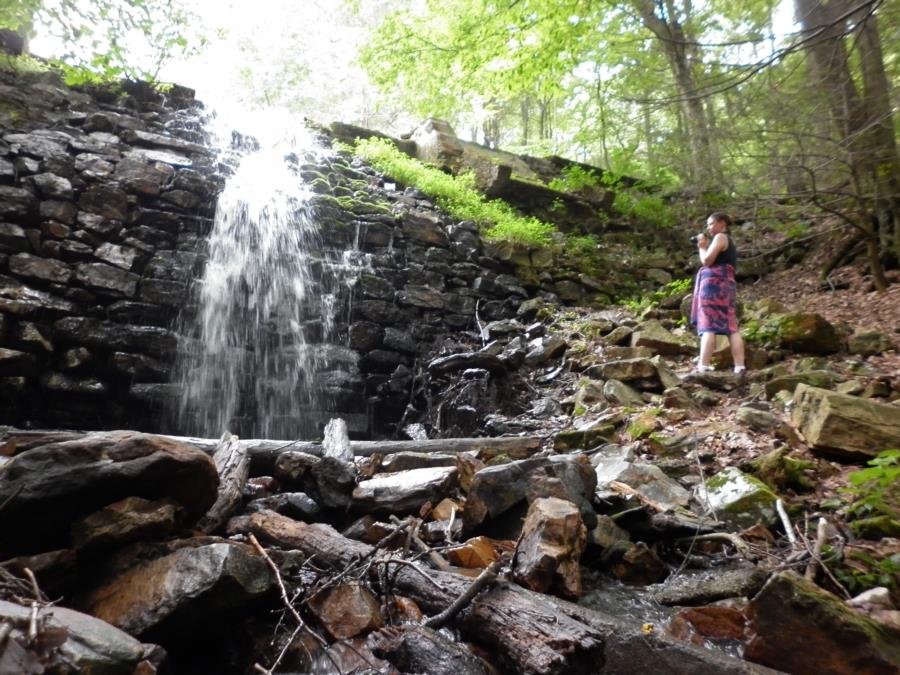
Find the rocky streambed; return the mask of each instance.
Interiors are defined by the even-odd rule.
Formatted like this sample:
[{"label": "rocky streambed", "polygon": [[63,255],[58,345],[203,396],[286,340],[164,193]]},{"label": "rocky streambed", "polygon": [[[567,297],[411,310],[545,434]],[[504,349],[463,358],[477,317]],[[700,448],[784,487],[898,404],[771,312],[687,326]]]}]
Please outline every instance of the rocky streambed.
[{"label": "rocky streambed", "polygon": [[[664,326],[665,316],[640,321],[624,313],[584,313],[552,326],[526,318],[536,305],[523,303],[521,321],[488,323],[470,345],[448,344],[423,366],[421,395],[434,394],[422,422],[407,430],[420,441],[350,441],[340,420],[330,423],[324,442],[170,438],[131,432],[4,431],[0,472],[4,660],[24,672],[200,672],[607,673],[895,672],[900,662],[898,616],[888,587],[845,601],[822,551],[863,549],[865,541],[820,503],[816,489],[840,471],[833,457],[854,458],[890,441],[899,410],[882,399],[839,393],[841,370],[804,369],[811,357],[793,353],[789,340],[762,352],[776,362],[740,379],[725,372],[691,375],[689,342]],[[464,423],[507,436],[427,439],[444,423],[448,433]],[[890,532],[879,535],[878,546],[891,547]],[[860,391],[882,379],[855,382]],[[793,402],[787,415],[777,401]]]}]

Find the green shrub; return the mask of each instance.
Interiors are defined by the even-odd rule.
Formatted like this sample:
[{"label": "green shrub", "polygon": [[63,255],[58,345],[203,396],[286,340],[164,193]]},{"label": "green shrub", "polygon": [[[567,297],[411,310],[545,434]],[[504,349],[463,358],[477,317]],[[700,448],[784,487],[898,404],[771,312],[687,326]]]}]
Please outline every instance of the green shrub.
[{"label": "green shrub", "polygon": [[868,462],[870,467],[849,473],[848,479],[851,485],[842,491],[853,498],[848,510],[848,515],[852,518],[860,518],[881,515],[900,520],[900,449],[891,449],[882,452]]},{"label": "green shrub", "polygon": [[693,279],[689,277],[682,279],[677,279],[672,281],[651,293],[642,295],[638,298],[625,300],[624,304],[634,313],[638,314],[652,307],[656,307],[664,300],[673,296],[682,296],[692,289]]},{"label": "green shrub", "polygon": [[353,152],[380,171],[388,175],[401,184],[415,187],[434,199],[440,207],[461,220],[473,220],[485,226],[484,236],[489,239],[503,240],[530,246],[546,246],[552,243],[556,228],[535,218],[521,215],[507,203],[498,199],[488,200],[476,189],[474,178],[470,173],[454,176],[409,157],[401,152],[387,139],[358,140]]},{"label": "green shrub", "polygon": [[548,185],[551,189],[561,192],[576,192],[586,187],[594,187],[602,181],[593,169],[585,169],[577,165],[571,165],[563,168],[560,173],[560,176],[550,181]]}]

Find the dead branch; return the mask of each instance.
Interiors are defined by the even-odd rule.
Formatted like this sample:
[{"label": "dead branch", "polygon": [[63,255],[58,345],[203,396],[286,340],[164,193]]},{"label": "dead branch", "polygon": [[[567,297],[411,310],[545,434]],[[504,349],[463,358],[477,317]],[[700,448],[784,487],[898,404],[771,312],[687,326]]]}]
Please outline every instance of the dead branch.
[{"label": "dead branch", "polygon": [[775,503],[776,510],[779,516],[788,539],[792,547],[796,547],[797,541],[791,522],[786,511],[782,500],[778,498]]},{"label": "dead branch", "polygon": [[467,606],[481,590],[495,583],[501,564],[501,560],[496,560],[486,567],[481,573],[455,601],[443,611],[425,621],[424,626],[435,629],[445,625]]},{"label": "dead branch", "polygon": [[804,577],[808,580],[813,581],[815,577],[817,565],[821,565],[821,552],[827,536],[827,522],[824,517],[820,517],[817,526],[817,534],[815,543],[811,555],[811,559],[805,571]]}]

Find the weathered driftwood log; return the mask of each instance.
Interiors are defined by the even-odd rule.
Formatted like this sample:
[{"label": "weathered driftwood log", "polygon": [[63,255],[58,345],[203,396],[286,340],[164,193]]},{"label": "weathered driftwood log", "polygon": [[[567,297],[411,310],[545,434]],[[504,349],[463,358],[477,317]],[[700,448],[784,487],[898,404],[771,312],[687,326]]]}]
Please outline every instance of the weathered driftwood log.
[{"label": "weathered driftwood log", "polygon": [[226,431],[221,438],[213,454],[213,458],[219,477],[218,495],[215,503],[197,524],[197,529],[206,534],[214,532],[226,523],[228,519],[241,503],[243,491],[249,477],[250,459],[247,448],[241,445],[238,437]]},{"label": "weathered driftwood log", "polygon": [[[548,604],[545,596],[502,582],[475,598],[459,615],[459,625],[470,638],[497,651],[506,665],[516,672],[537,675],[592,673],[601,672],[604,645],[599,633],[582,622],[561,614]],[[299,523],[271,511],[252,514],[248,520],[252,532],[262,540],[302,551],[309,556],[314,556],[318,564],[340,569],[374,552],[371,546],[344,538],[328,525]],[[437,614],[452,604],[472,584],[471,580],[454,574],[431,570],[425,575],[415,569],[406,561],[392,563],[389,556],[380,564],[370,566],[373,581],[377,581],[382,566],[387,564],[394,591],[413,599],[429,614]]]}]

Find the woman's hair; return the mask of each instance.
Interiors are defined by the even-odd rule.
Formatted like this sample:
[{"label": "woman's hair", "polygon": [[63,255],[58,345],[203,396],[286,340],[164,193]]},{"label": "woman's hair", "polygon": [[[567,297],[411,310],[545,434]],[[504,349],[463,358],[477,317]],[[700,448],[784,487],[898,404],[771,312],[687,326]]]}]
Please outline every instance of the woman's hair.
[{"label": "woman's hair", "polygon": [[708,217],[714,221],[720,221],[725,223],[726,227],[730,228],[732,224],[731,218],[726,213],[722,212],[714,212]]}]

